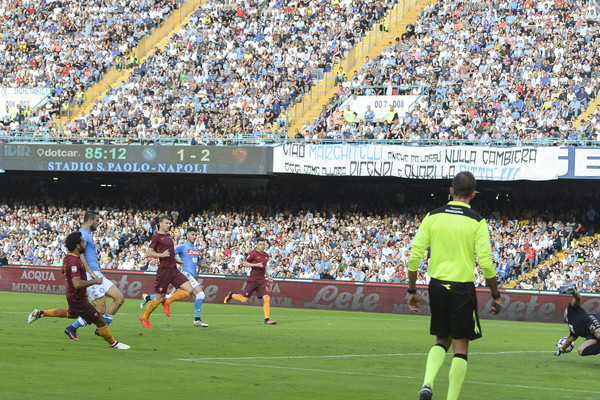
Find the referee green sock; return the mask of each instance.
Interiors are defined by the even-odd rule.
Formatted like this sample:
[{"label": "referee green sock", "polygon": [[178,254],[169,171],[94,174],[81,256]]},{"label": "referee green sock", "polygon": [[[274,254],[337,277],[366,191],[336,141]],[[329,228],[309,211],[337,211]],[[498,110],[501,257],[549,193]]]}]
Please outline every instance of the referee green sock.
[{"label": "referee green sock", "polygon": [[423,385],[429,385],[433,390],[433,383],[445,359],[446,354],[447,350],[442,346],[437,344],[431,348],[428,355],[425,374],[424,381]]},{"label": "referee green sock", "polygon": [[455,354],[450,368],[449,375],[449,384],[447,400],[457,400],[459,396],[466,373],[467,369],[467,355],[463,354]]}]

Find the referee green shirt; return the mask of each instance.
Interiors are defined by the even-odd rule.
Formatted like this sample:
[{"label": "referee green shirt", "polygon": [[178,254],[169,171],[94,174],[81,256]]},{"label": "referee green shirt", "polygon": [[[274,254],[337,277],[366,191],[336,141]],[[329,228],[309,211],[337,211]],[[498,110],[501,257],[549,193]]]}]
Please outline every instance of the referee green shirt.
[{"label": "referee green shirt", "polygon": [[431,248],[428,272],[430,277],[440,280],[456,282],[475,282],[475,264],[474,255],[476,254],[485,278],[491,278],[496,275],[492,260],[489,232],[486,220],[470,208],[469,204],[451,200],[447,205],[432,211],[426,215],[411,245],[411,253],[408,265],[408,271],[417,271],[421,260],[430,246]]}]

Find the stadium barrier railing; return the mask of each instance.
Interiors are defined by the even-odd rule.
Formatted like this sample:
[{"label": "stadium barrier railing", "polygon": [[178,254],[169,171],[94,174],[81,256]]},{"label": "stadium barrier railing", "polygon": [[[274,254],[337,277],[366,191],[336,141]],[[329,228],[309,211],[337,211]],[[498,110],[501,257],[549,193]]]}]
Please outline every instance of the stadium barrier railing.
[{"label": "stadium barrier railing", "polygon": [[0,131],[0,143],[17,144],[37,143],[52,144],[87,144],[110,145],[198,145],[213,146],[236,145],[254,145],[259,146],[285,144],[318,144],[325,145],[330,144],[343,145],[361,144],[420,146],[457,146],[462,145],[496,147],[522,147],[527,146],[538,147],[561,146],[584,147],[588,146],[595,147],[600,146],[600,140],[569,140],[554,138],[539,138],[512,140],[501,140],[491,139],[484,141],[480,140],[456,139],[342,139],[335,138],[311,139],[288,138],[286,132],[275,132],[267,131],[257,134],[240,133],[229,137],[189,137],[185,138],[177,137],[168,138],[140,137],[93,137],[71,136],[57,136],[45,134],[23,132],[16,134],[4,135]]}]

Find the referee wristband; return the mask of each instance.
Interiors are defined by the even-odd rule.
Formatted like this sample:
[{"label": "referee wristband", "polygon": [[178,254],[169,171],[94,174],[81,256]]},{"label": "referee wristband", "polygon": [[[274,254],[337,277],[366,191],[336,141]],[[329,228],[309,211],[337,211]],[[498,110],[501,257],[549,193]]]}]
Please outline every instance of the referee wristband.
[{"label": "referee wristband", "polygon": [[492,298],[495,299],[499,299],[501,296],[500,292],[496,293],[498,294],[492,294]]},{"label": "referee wristband", "polygon": [[417,292],[416,288],[412,289],[408,288],[410,289],[407,289],[407,293],[409,294],[413,294],[417,293]]}]

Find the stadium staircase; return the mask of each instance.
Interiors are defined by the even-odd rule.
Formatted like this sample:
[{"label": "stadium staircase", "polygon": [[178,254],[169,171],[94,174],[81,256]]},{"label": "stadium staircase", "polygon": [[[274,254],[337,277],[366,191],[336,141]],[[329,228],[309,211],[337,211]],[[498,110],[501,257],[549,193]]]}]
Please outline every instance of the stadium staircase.
[{"label": "stadium staircase", "polygon": [[[149,35],[141,39],[135,49],[129,54],[122,58],[126,61],[132,53],[138,58],[138,65],[142,63],[144,59],[154,53],[155,49],[165,47],[173,33],[177,32],[185,25],[196,10],[203,4],[204,0],[187,0],[182,3],[181,7],[173,12]],[[60,122],[64,122],[68,119],[75,120],[82,117],[91,111],[95,103],[107,94],[108,87],[117,87],[127,81],[134,69],[125,67],[119,70],[113,65],[97,84],[87,89],[85,93],[85,101],[80,107],[74,106],[73,110],[70,115],[61,117]]]},{"label": "stadium staircase", "polygon": [[305,122],[311,121],[319,115],[323,105],[334,95],[337,90],[335,83],[336,74],[341,66],[349,79],[362,67],[367,56],[373,59],[383,52],[389,44],[404,33],[408,24],[414,23],[424,7],[429,4],[436,4],[438,0],[405,0],[397,3],[389,13],[382,21],[388,22],[388,32],[380,31],[380,24],[374,24],[371,31],[365,35],[361,41],[348,51],[344,58],[339,61],[314,85],[310,91],[306,93],[300,101],[289,110],[289,122],[288,137],[294,137],[296,129],[300,131]]},{"label": "stadium staircase", "polygon": [[[569,252],[568,248],[540,264],[537,265],[537,267],[524,274],[525,279],[533,278],[539,269],[546,265],[551,265],[563,259]],[[570,246],[573,247],[579,244],[588,244],[593,241],[598,239],[598,232],[592,237],[588,237],[590,236],[583,237],[576,241],[571,242]],[[506,283],[501,286],[504,289],[511,289],[515,287],[517,283],[517,279],[513,279]]]}]

